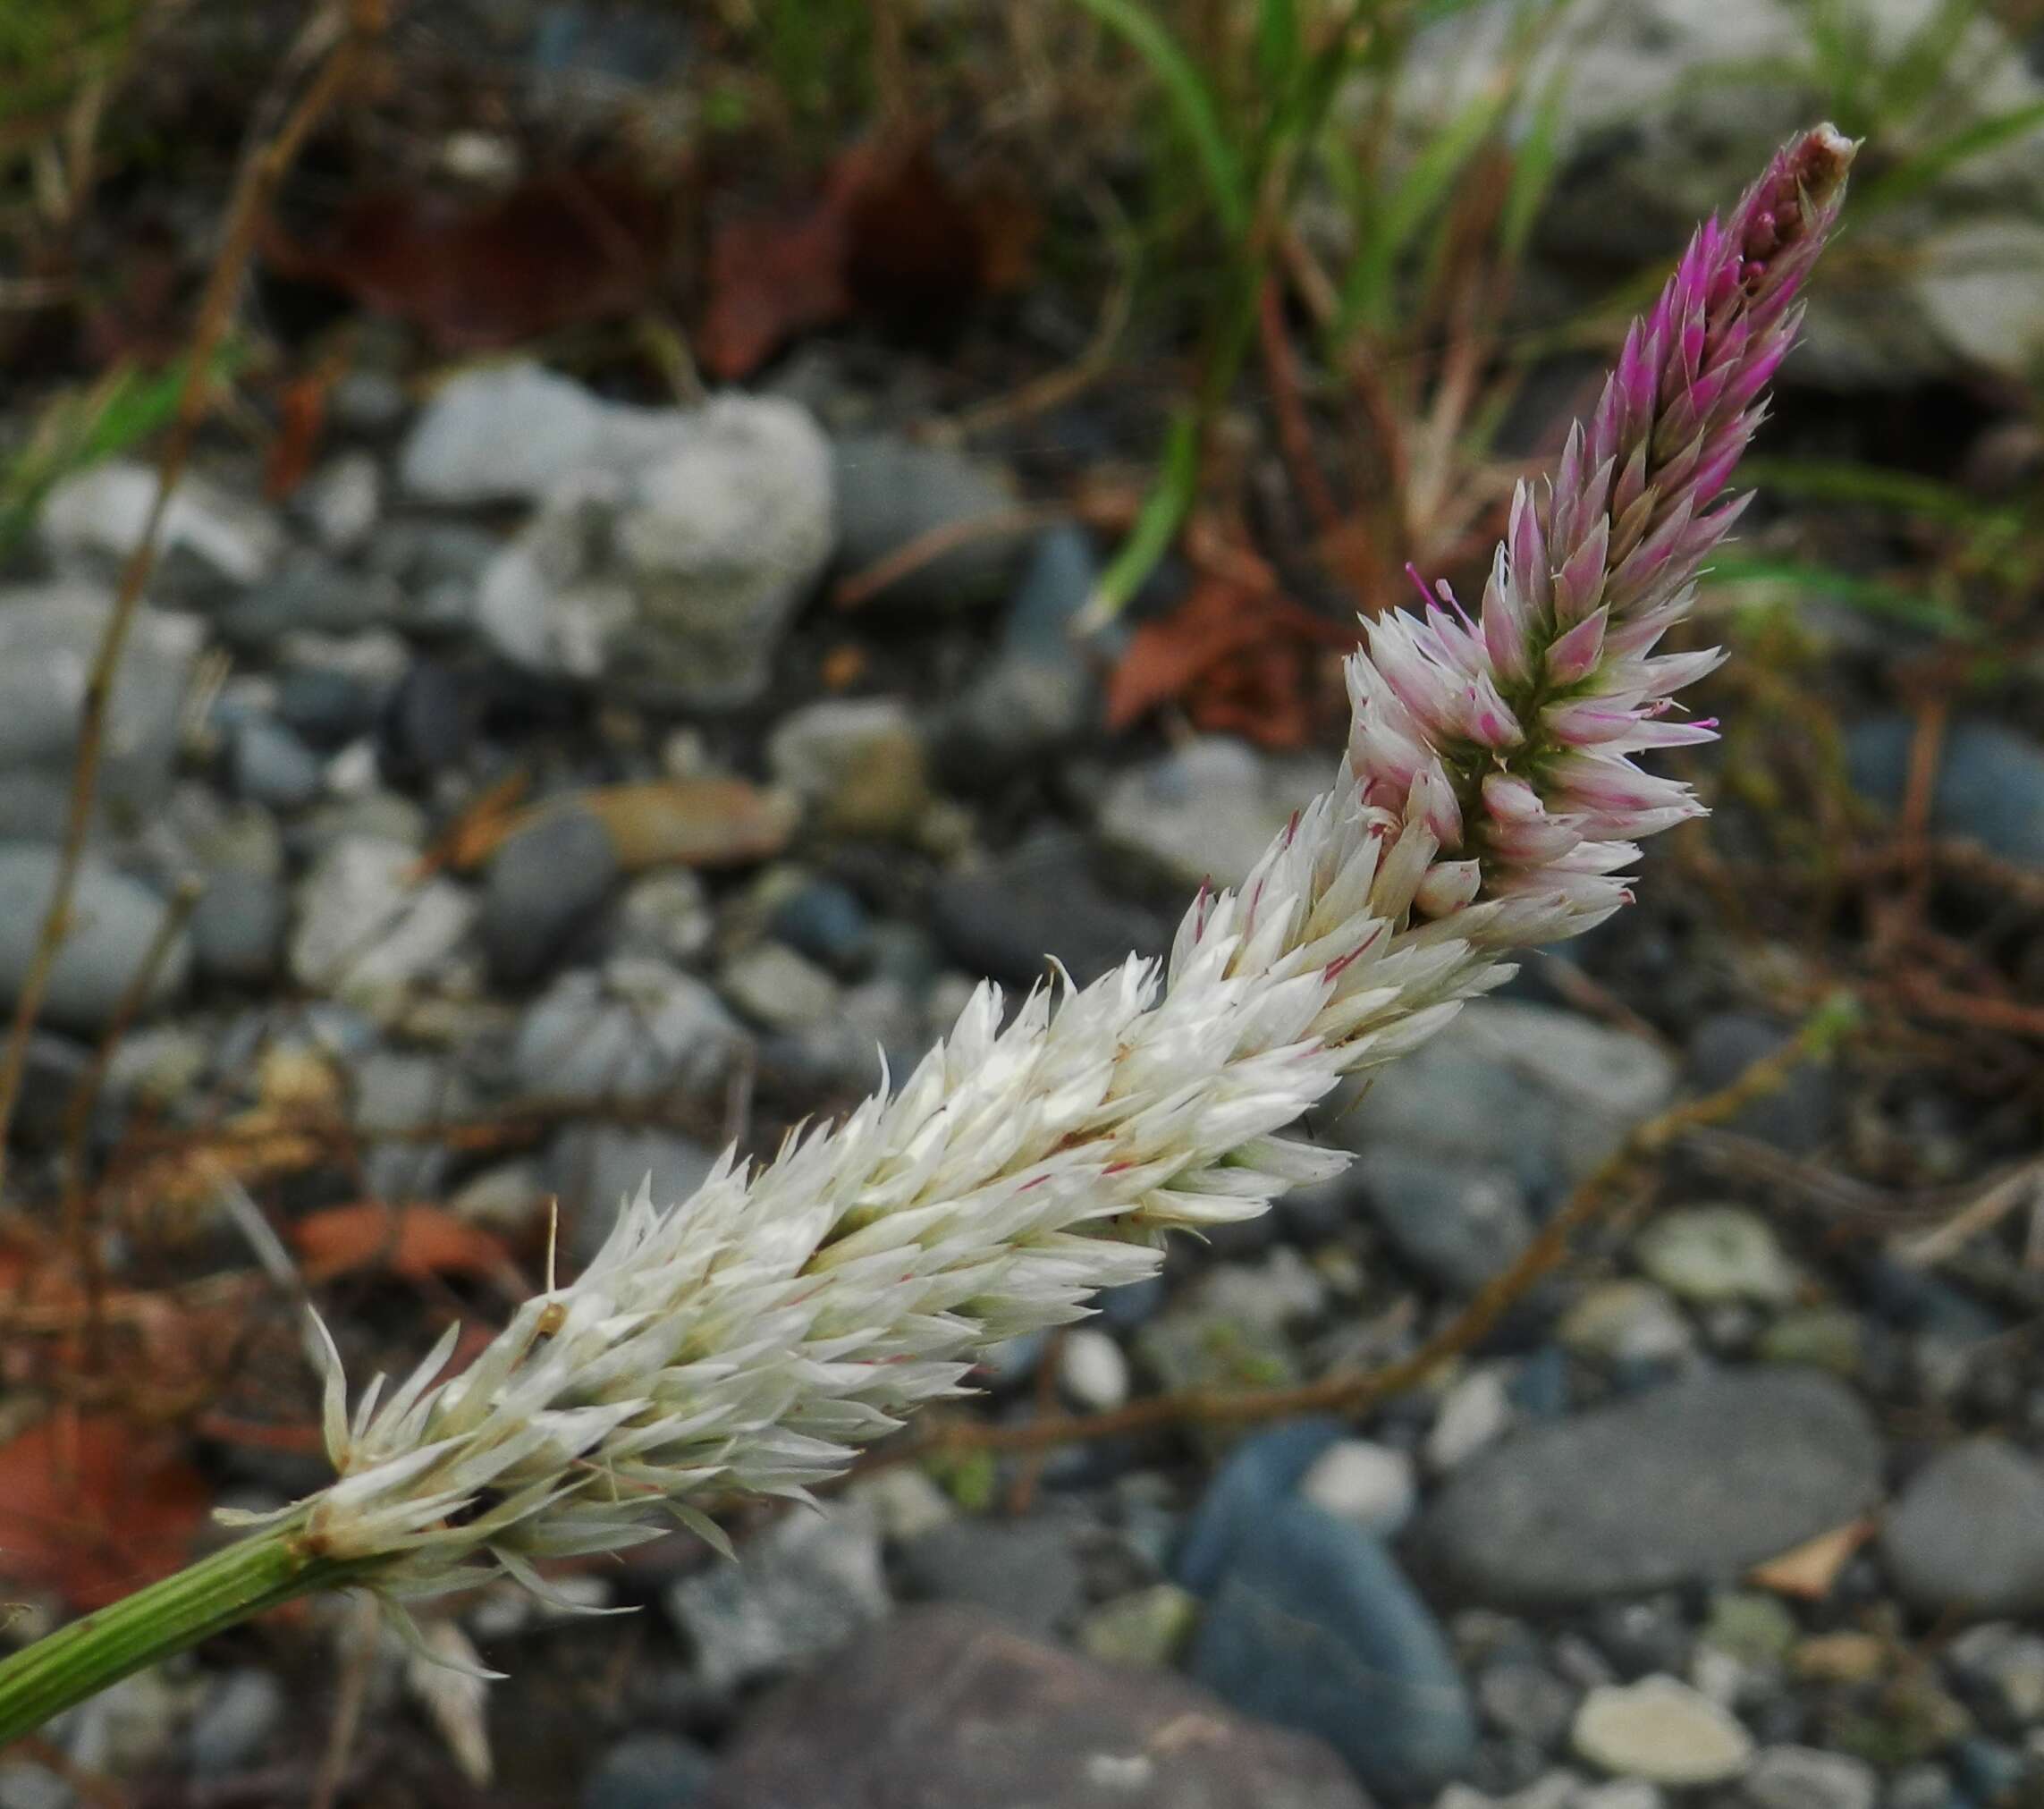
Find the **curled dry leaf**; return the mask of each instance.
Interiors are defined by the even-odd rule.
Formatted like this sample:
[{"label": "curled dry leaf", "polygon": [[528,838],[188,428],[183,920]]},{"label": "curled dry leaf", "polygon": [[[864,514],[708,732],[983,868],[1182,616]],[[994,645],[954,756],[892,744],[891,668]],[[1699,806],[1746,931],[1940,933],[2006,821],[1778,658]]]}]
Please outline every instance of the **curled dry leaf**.
[{"label": "curled dry leaf", "polygon": [[1274,588],[1215,572],[1203,577],[1174,613],[1138,627],[1109,680],[1105,710],[1110,729],[1125,729],[1163,704],[1176,703],[1200,730],[1237,734],[1272,748],[1297,748],[1340,713],[1339,685],[1331,680],[1333,652],[1350,644],[1347,631],[1287,598]]},{"label": "curled dry leaf", "polygon": [[714,233],[708,255],[707,299],[696,344],[705,368],[727,382],[749,375],[790,340],[857,312],[901,334],[925,341],[948,339],[978,300],[1018,285],[1026,275],[1040,222],[1023,197],[995,182],[961,189],[941,169],[925,132],[889,140],[862,140],[835,160],[816,201],[798,214],[732,220]]},{"label": "curled dry leaf", "polygon": [[269,268],[282,277],[343,292],[368,308],[418,325],[444,350],[486,350],[515,345],[567,325],[634,314],[657,292],[673,237],[672,208],[636,177],[612,169],[571,168],[539,173],[504,193],[483,199],[414,187],[381,188],[359,196],[321,231],[300,241],[273,219],[265,230],[263,253]]},{"label": "curled dry leaf", "polygon": [[307,1281],[315,1285],[341,1274],[378,1266],[401,1280],[416,1281],[452,1274],[466,1274],[492,1281],[522,1298],[523,1284],[503,1243],[490,1232],[436,1206],[417,1204],[395,1206],[371,1201],[315,1211],[291,1224],[287,1236],[304,1263]]}]

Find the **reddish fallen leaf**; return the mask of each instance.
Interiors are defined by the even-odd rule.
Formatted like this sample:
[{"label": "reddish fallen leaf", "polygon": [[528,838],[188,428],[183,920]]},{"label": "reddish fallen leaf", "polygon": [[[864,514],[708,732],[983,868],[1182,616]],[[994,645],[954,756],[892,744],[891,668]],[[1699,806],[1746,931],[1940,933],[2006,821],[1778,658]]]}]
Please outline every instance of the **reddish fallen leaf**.
[{"label": "reddish fallen leaf", "polygon": [[325,422],[327,401],[339,368],[322,367],[285,385],[279,400],[279,427],[266,452],[264,474],[264,491],[271,501],[283,501],[293,494],[309,474]]},{"label": "reddish fallen leaf", "polygon": [[0,1449],[0,1575],[16,1585],[54,1589],[80,1610],[99,1607],[179,1568],[190,1559],[193,1538],[210,1505],[206,1484],[180,1453],[180,1440],[162,1429],[143,1428],[114,1415],[59,1415],[35,1424]]},{"label": "reddish fallen leaf", "polygon": [[494,1235],[440,1208],[418,1204],[394,1206],[373,1201],[318,1210],[291,1225],[290,1238],[304,1262],[308,1281],[315,1284],[342,1273],[379,1266],[402,1280],[417,1281],[448,1274],[469,1274],[518,1285],[515,1272],[504,1246]]},{"label": "reddish fallen leaf", "polygon": [[1014,288],[1025,278],[1041,221],[1019,193],[992,181],[968,191],[953,184],[938,165],[925,134],[883,142],[862,140],[837,158],[815,204],[798,213],[731,220],[713,233],[707,261],[707,300],[695,344],[705,368],[723,382],[746,377],[789,340],[858,312],[894,332],[921,340],[945,340],[980,299]]},{"label": "reddish fallen leaf", "polygon": [[369,309],[414,322],[446,350],[480,350],[513,345],[567,325],[636,313],[657,290],[673,236],[671,209],[662,199],[629,176],[609,170],[571,169],[538,174],[512,190],[484,202],[412,187],[362,194],[310,241],[300,242],[274,220],[266,226],[262,255],[276,275],[351,294]]},{"label": "reddish fallen leaf", "polygon": [[1203,577],[1176,612],[1138,627],[1109,680],[1105,710],[1110,729],[1124,729],[1164,703],[1177,703],[1202,731],[1233,733],[1272,748],[1297,748],[1313,738],[1336,704],[1330,687],[1322,683],[1326,650],[1352,646],[1353,634],[1301,607],[1272,588],[1250,587],[1223,576]]}]

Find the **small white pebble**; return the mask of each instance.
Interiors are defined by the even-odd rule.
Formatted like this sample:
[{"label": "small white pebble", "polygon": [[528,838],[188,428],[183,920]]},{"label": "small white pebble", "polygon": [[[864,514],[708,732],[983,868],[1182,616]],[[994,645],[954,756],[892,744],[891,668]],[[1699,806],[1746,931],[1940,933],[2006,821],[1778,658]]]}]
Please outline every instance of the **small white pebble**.
[{"label": "small white pebble", "polygon": [[1112,1411],[1127,1403],[1131,1383],[1127,1358],[1111,1335],[1094,1326],[1078,1326],[1066,1333],[1059,1359],[1059,1383],[1065,1395],[1077,1407],[1094,1412]]},{"label": "small white pebble", "polygon": [[1390,1447],[1364,1440],[1343,1440],[1329,1447],[1308,1470],[1300,1486],[1305,1498],[1329,1514],[1381,1537],[1392,1536],[1408,1523],[1416,1507],[1417,1490],[1414,1460],[1408,1454]]},{"label": "small white pebble", "polygon": [[1501,1365],[1480,1370],[1457,1382],[1449,1392],[1424,1446],[1428,1464],[1437,1471],[1451,1470],[1502,1433],[1512,1421],[1513,1408],[1508,1391],[1508,1371]]}]

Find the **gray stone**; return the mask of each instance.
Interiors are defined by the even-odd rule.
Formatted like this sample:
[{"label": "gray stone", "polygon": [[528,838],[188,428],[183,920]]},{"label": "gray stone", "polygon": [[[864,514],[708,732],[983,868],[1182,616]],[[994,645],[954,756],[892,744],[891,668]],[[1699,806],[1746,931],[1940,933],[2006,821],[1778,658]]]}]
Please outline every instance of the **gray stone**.
[{"label": "gray stone", "polygon": [[274,571],[215,614],[219,636],[232,643],[266,652],[289,636],[310,632],[338,636],[357,634],[397,619],[403,612],[403,597],[395,582],[381,573],[356,571],[339,566],[325,555],[304,548],[288,554]]},{"label": "gray stone", "polygon": [[1671,1060],[1643,1039],[1554,1008],[1514,1001],[1475,1000],[1434,1038],[1337,1103],[1327,1115],[1328,1134],[1362,1153],[1389,1145],[1459,1163],[1503,1166],[1537,1199],[1550,1198],[1587,1174],[1637,1123],[1664,1107],[1672,1095],[1675,1075]]},{"label": "gray stone", "polygon": [[2044,1465],[2005,1440],[1990,1434],[1965,1441],[1940,1452],[1913,1475],[1883,1525],[1880,1547],[1889,1574],[1901,1593],[1919,1608],[1941,1614],[1989,1618],[2044,1610]]},{"label": "gray stone", "polygon": [[566,1126],[553,1140],[545,1164],[546,1191],[558,1197],[565,1226],[564,1247],[579,1264],[590,1262],[612,1230],[621,1208],[646,1185],[655,1202],[668,1205],[688,1198],[706,1178],[715,1160],[715,1151],[680,1133],[655,1128],[595,1124]]},{"label": "gray stone", "polygon": [[737,1563],[724,1563],[675,1583],[663,1597],[667,1612],[693,1651],[697,1680],[714,1696],[773,1676],[832,1652],[889,1611],[890,1601],[882,1571],[879,1537],[869,1510],[835,1506],[792,1509],[742,1548]]},{"label": "gray stone", "polygon": [[1292,815],[1329,782],[1332,772],[1326,761],[1268,757],[1231,738],[1213,736],[1196,739],[1166,755],[1116,774],[1102,800],[1097,826],[1103,840],[1114,850],[1180,887],[1194,888],[1208,878],[1217,886],[1238,885]]},{"label": "gray stone", "polygon": [[1541,1665],[1509,1659],[1486,1667],[1476,1676],[1475,1696],[1485,1720],[1492,1726],[1543,1751],[1557,1751],[1566,1740],[1579,1702],[1579,1691]]},{"label": "gray stone", "polygon": [[511,1069],[523,1091],[534,1098],[622,1103],[651,1100],[671,1091],[699,1093],[723,1085],[749,1051],[749,1040],[710,988],[700,980],[653,961],[619,959],[611,961],[602,974],[579,970],[561,976],[523,1016],[514,1042]]},{"label": "gray stone", "polygon": [[283,1690],[275,1676],[265,1670],[241,1667],[225,1673],[215,1682],[190,1723],[186,1736],[192,1770],[200,1778],[219,1778],[245,1768],[258,1757],[283,1720]]},{"label": "gray stone", "polygon": [[[155,505],[159,477],[152,464],[118,458],[102,461],[59,482],[44,499],[37,523],[45,546],[60,564],[82,560],[109,571],[131,554]],[[258,505],[232,495],[202,476],[188,473],[174,492],[157,533],[158,556],[182,555],[217,580],[232,585],[252,584],[273,566],[283,550],[283,537],[275,520]]]},{"label": "gray stone", "polygon": [[291,976],[307,988],[372,1010],[389,1009],[440,967],[465,939],[477,909],[471,894],[448,879],[418,877],[418,856],[402,842],[372,836],[349,836],[329,843],[296,891],[297,920],[289,948]]},{"label": "gray stone", "polygon": [[[67,782],[74,757],[86,683],[112,611],[111,595],[91,585],[59,584],[0,591],[0,770],[12,781],[43,773]],[[133,618],[107,706],[100,780],[101,806],[116,817],[153,810],[169,786],[177,750],[181,719],[204,632],[196,620],[144,606]],[[54,839],[63,824],[60,816],[46,833]]]},{"label": "gray stone", "polygon": [[1035,984],[1055,959],[1083,985],[1134,955],[1162,955],[1169,943],[1165,926],[1153,912],[1112,897],[1101,887],[1085,845],[1077,837],[1055,831],[1038,834],[986,866],[955,870],[942,876],[931,893],[932,923],[947,952],[966,968],[1017,986]]},{"label": "gray stone", "polygon": [[609,1751],[585,1782],[579,1799],[580,1809],[685,1809],[699,1801],[714,1768],[714,1761],[703,1747],[688,1740],[669,1734],[644,1733],[627,1737]]},{"label": "gray stone", "polygon": [[1719,1783],[1740,1776],[1753,1759],[1753,1737],[1728,1712],[1675,1678],[1655,1674],[1626,1686],[1607,1686],[1591,1691],[1576,1713],[1570,1738],[1578,1756],[1610,1773],[1676,1787]]},{"label": "gray stone", "polygon": [[1879,1438],[1858,1400],[1833,1379],[1812,1371],[1761,1369],[1695,1376],[1571,1418],[1525,1428],[1457,1471],[1420,1519],[1423,1550],[1452,1585],[1477,1601],[1508,1607],[1586,1602],[1606,1596],[1723,1580],[1859,1515],[1879,1493],[1882,1454]]},{"label": "gray stone", "polygon": [[[89,857],[80,869],[72,903],[70,931],[52,966],[43,1005],[44,1020],[63,1028],[88,1033],[103,1032],[113,1020],[128,989],[149,957],[168,906],[151,889]],[[59,855],[51,848],[18,843],[0,843],[0,999],[13,1004],[34,961],[44,917],[57,875]],[[144,1001],[147,1009],[157,1008],[181,991],[190,973],[192,957],[189,934],[181,930],[171,941]]]},{"label": "gray stone", "polygon": [[732,957],[721,970],[718,979],[725,997],[751,1020],[769,1028],[795,1031],[829,1022],[840,1009],[840,989],[827,973],[783,943],[768,942],[757,943]]},{"label": "gray stone", "polygon": [[1171,1674],[1104,1665],[1029,1640],[967,1610],[933,1605],[905,1612],[767,1702],[741,1729],[702,1801],[701,1809],[1369,1809],[1368,1799],[1323,1744],[1250,1720]]},{"label": "gray stone", "polygon": [[619,873],[611,837],[594,817],[572,807],[548,810],[530,825],[508,839],[492,856],[477,927],[494,974],[509,985],[525,985],[542,975],[603,903]]},{"label": "gray stone", "polygon": [[527,361],[468,370],[442,385],[420,414],[403,446],[398,471],[403,489],[418,499],[449,505],[540,500],[564,480],[588,470],[626,471],[644,464],[677,443],[686,429],[680,410],[639,409],[605,402],[572,381]]},{"label": "gray stone", "polygon": [[[1930,828],[1937,833],[1975,841],[1997,856],[2025,866],[2044,866],[2044,745],[1998,723],[1963,719],[1950,724],[1944,734],[1930,811]],[[1854,724],[1847,737],[1848,772],[1855,790],[1891,809],[1898,807],[1905,790],[1914,729],[1905,718],[1883,716]]]},{"label": "gray stone", "polygon": [[275,880],[261,874],[224,869],[211,875],[190,920],[189,931],[198,971],[205,978],[237,985],[259,985],[274,977],[280,965],[289,916],[287,897]]},{"label": "gray stone", "polygon": [[915,1598],[969,1603],[1033,1636],[1047,1637],[1063,1629],[1076,1616],[1083,1602],[1083,1579],[1069,1526],[1062,1515],[999,1522],[973,1517],[953,1520],[908,1543],[900,1552],[899,1573],[906,1593]]},{"label": "gray stone", "polygon": [[942,711],[933,733],[948,784],[961,789],[991,786],[1077,738],[1094,720],[1099,686],[1093,651],[1072,628],[1098,581],[1099,571],[1087,535],[1066,523],[1040,535],[1007,615],[993,657],[953,706]]},{"label": "gray stone", "polygon": [[1349,1172],[1397,1254],[1429,1280],[1453,1292],[1472,1293],[1510,1265],[1531,1241],[1535,1229],[1524,1194],[1511,1170],[1500,1166],[1464,1162],[1389,1145],[1364,1150]]},{"label": "gray stone", "polygon": [[1264,1720],[1328,1739],[1370,1788],[1412,1795],[1438,1788],[1463,1771],[1475,1753],[1476,1731],[1470,1701],[1440,1630],[1380,1542],[1296,1499],[1280,1506],[1254,1538],[1239,1546],[1221,1578],[1193,1645],[1190,1674],[1226,1701]]},{"label": "gray stone", "polygon": [[317,757],[286,725],[263,716],[249,716],[235,725],[231,765],[235,792],[244,799],[283,812],[300,809],[319,799],[325,787],[324,769]]},{"label": "gray stone", "polygon": [[862,976],[871,965],[874,947],[874,925],[863,903],[849,887],[826,878],[800,883],[773,907],[768,922],[773,935],[842,979]]},{"label": "gray stone", "polygon": [[686,965],[707,951],[715,932],[715,917],[703,881],[688,868],[674,867],[645,875],[628,884],[617,909],[618,953]]},{"label": "gray stone", "polygon": [[2018,1729],[2044,1724],[2044,1635],[2027,1631],[2011,1623],[1991,1622],[1971,1627],[1951,1642],[1946,1650],[1946,1661],[1955,1675],[1969,1682]]},{"label": "gray stone", "polygon": [[[921,445],[890,435],[874,434],[841,440],[833,448],[840,565],[849,571],[861,571],[926,534],[992,520],[1015,509],[1015,497],[1002,482],[950,447]],[[950,609],[984,602],[999,593],[1014,571],[1027,529],[1013,528],[999,533],[978,534],[916,566],[875,596],[875,605],[898,608]]]},{"label": "gray stone", "polygon": [[903,838],[912,833],[931,800],[921,740],[906,706],[893,698],[823,699],[790,713],[776,726],[768,744],[769,763],[776,780],[802,799],[815,825],[828,834],[856,837]]},{"label": "gray stone", "polygon": [[1847,1754],[1800,1746],[1769,1746],[1760,1753],[1741,1784],[1742,1800],[1753,1809],[1875,1809],[1879,1786],[1874,1771],[1862,1761]]},{"label": "gray stone", "polygon": [[[1726,1127],[1802,1156],[1815,1154],[1832,1136],[1838,1115],[1831,1067],[1825,1062],[1805,1061],[1796,1064],[1781,1083],[1726,1120]],[[1732,1084],[1754,1061],[1777,1052],[1795,1036],[1795,1028],[1774,1019],[1750,1013],[1719,1013],[1702,1021],[1692,1035],[1685,1052],[1690,1082],[1699,1093],[1714,1092]]]}]

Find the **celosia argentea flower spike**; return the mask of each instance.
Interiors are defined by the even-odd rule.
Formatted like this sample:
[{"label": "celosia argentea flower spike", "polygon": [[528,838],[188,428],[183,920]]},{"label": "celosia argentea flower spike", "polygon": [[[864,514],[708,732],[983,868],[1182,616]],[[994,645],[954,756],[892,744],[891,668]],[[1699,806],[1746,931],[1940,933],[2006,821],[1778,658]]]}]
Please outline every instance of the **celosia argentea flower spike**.
[{"label": "celosia argentea flower spike", "polygon": [[1699,811],[1686,786],[1639,770],[1634,754],[1708,739],[1710,725],[1671,720],[1671,697],[1719,655],[1653,652],[1690,605],[1698,566],[1741,512],[1723,489],[1762,413],[1762,393],[1797,332],[1796,297],[1836,217],[1854,147],[1826,126],[1787,144],[1725,221],[1701,229],[1651,314],[1633,325],[1592,418],[1571,432],[1550,486],[1519,489],[1475,620],[1449,596],[1374,622],[1348,670],[1356,715],[1344,771],[1277,839],[1239,891],[1202,894],[1183,921],[1166,967],[1135,959],[1086,988],[1043,987],[1004,1026],[1001,995],[988,985],[896,1094],[883,1089],[839,1126],[799,1134],[756,1170],[729,1154],[690,1199],[658,1206],[642,1191],[580,1279],[530,1302],[461,1375],[436,1382],[454,1332],[387,1399],[374,1382],[349,1414],[337,1358],[329,1364],[325,1436],[341,1480],[285,1512],[283,1531],[324,1560],[368,1560],[359,1579],[393,1597],[443,1590],[501,1569],[541,1590],[536,1561],[625,1546],[659,1533],[663,1506],[714,1538],[698,1503],[731,1491],[800,1495],[923,1403],[957,1392],[988,1342],[1076,1318],[1094,1292],[1151,1274],[1163,1232],[1251,1217],[1287,1187],[1333,1173],[1346,1159],[1278,1135],[1344,1078],[1410,1050],[1507,973],[1504,952],[1575,934],[1620,906],[1636,841]]}]

